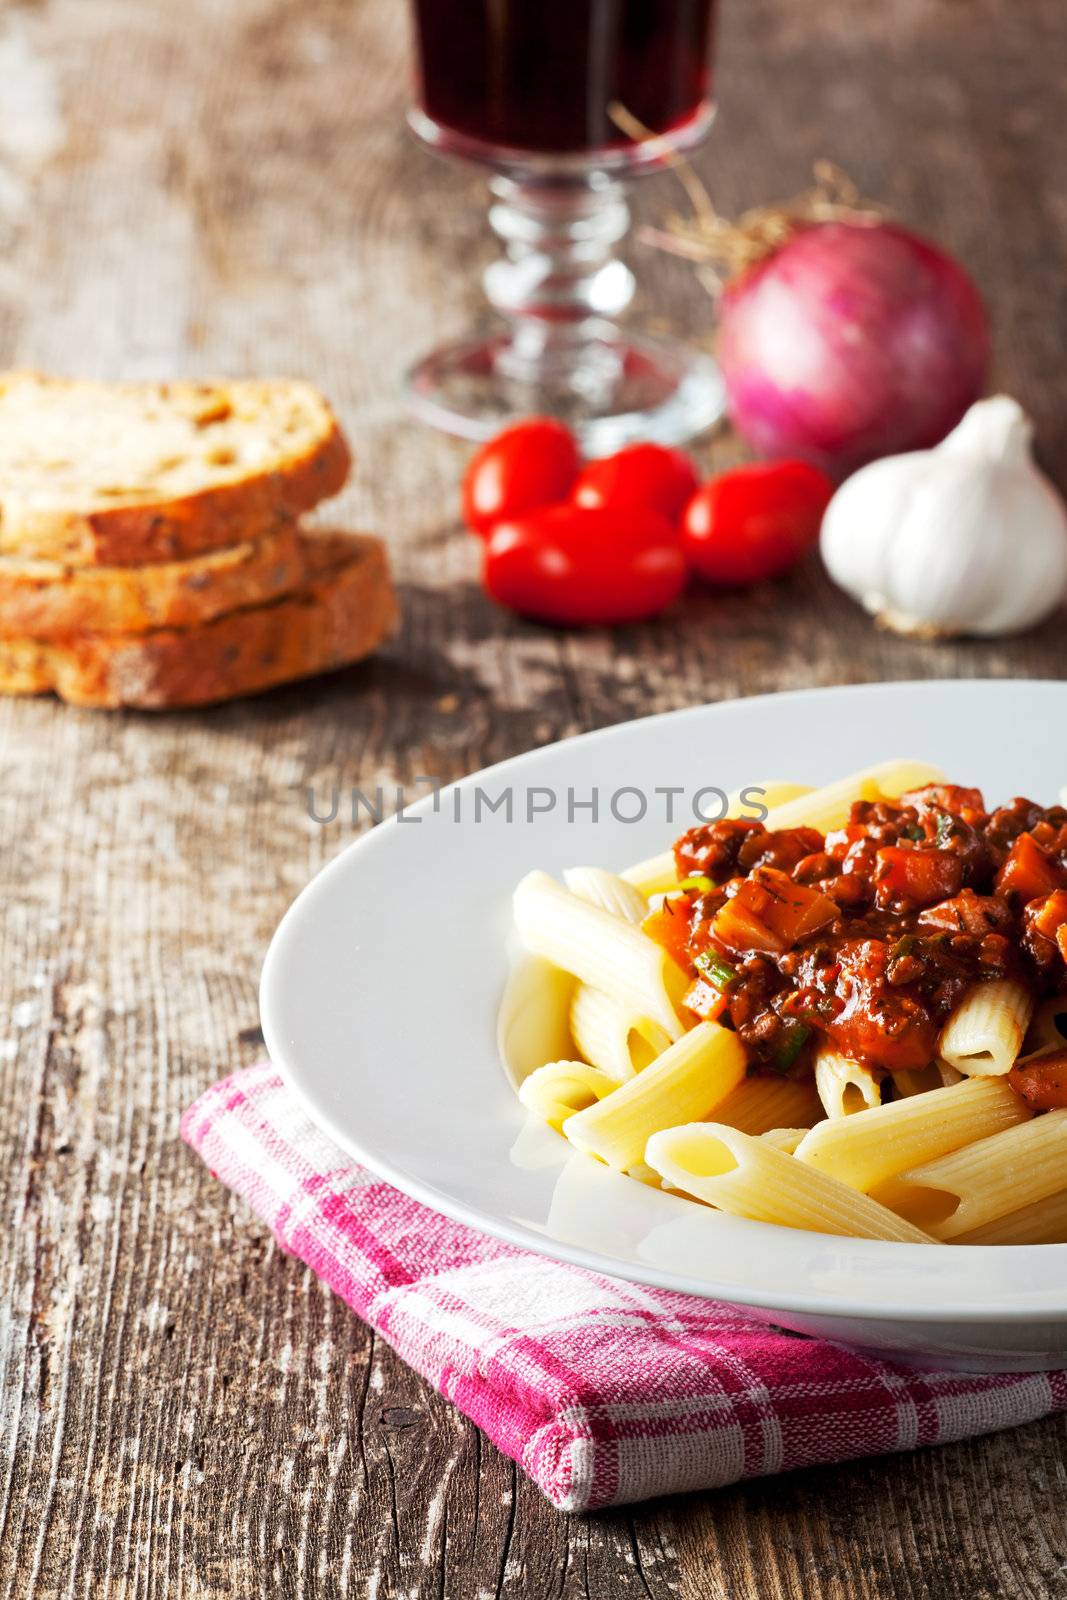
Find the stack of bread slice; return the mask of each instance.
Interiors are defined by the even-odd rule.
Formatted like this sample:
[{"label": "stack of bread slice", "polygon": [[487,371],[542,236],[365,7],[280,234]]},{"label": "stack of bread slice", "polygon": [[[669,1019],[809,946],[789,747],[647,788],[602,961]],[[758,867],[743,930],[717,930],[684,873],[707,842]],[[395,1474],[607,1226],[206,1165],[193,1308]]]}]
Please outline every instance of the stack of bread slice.
[{"label": "stack of bread slice", "polygon": [[160,709],[211,704],[344,665],[371,653],[396,623],[396,604],[383,545],[367,535],[303,530],[299,516],[342,489],[351,463],[349,449],[329,406],[311,386],[290,380],[116,385],[0,373],[0,693],[31,694],[53,691],[74,705]]}]

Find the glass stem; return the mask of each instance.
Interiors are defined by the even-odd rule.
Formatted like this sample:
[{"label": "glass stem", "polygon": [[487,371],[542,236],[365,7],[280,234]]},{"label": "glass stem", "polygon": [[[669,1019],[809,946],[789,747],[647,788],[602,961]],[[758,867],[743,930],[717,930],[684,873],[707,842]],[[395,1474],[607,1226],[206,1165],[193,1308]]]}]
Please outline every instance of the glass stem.
[{"label": "glass stem", "polygon": [[620,182],[595,171],[581,179],[544,180],[497,176],[491,180],[490,224],[504,246],[504,257],[488,267],[483,281],[491,305],[510,324],[510,336],[496,355],[496,367],[504,378],[540,388],[566,386],[594,403],[611,393],[622,372],[623,356],[612,342],[610,324],[627,307],[634,293],[634,276],[614,251],[629,229],[629,211]]}]

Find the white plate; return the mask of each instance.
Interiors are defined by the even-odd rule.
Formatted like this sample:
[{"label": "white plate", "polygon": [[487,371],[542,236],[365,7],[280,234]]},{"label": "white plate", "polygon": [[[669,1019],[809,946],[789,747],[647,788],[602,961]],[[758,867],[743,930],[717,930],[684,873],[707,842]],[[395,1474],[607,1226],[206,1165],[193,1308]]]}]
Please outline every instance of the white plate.
[{"label": "white plate", "polygon": [[[261,999],[266,1044],[295,1092],[339,1145],[387,1180],[440,1212],[534,1251],[639,1282],[746,1305],[780,1324],[916,1360],[983,1369],[1067,1365],[1067,1247],[923,1247],[802,1233],[721,1215],[622,1177],[569,1151],[560,1136],[528,1124],[502,1070],[496,1046],[497,1016],[511,961],[510,891],[528,869],[593,864],[619,868],[665,848],[689,821],[680,808],[705,785],[727,790],[773,777],[815,784],[894,755],[934,761],[956,782],[979,785],[995,804],[1021,793],[1051,804],[1067,779],[1067,683],[935,681],[819,690],[722,703],[626,724],[529,753],[466,779],[350,846],[315,879],[284,917],[265,960]],[[648,794],[648,810],[640,823],[618,820],[639,802],[623,789]],[[495,800],[512,793],[512,819],[478,801],[477,791]],[[660,788],[682,789],[672,825]],[[598,792],[600,819],[579,805]]]}]

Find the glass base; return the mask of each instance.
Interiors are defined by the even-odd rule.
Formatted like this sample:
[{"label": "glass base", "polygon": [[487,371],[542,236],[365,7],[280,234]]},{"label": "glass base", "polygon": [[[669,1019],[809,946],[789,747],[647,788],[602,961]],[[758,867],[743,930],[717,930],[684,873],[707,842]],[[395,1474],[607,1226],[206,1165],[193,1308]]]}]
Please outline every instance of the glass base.
[{"label": "glass base", "polygon": [[698,103],[678,125],[638,142],[620,137],[619,143],[571,152],[545,152],[489,143],[462,133],[434,120],[417,104],[406,113],[409,126],[423,144],[442,155],[520,177],[586,175],[592,170],[629,177],[663,169],[667,155],[684,153],[704,141],[715,117],[715,103],[709,98]]},{"label": "glass base", "polygon": [[485,440],[508,424],[534,414],[551,414],[573,428],[586,454],[596,457],[608,454],[637,440],[679,445],[716,425],[725,411],[725,388],[713,358],[677,342],[639,335],[607,325],[584,329],[582,365],[554,381],[545,373],[534,382],[521,376],[522,358],[517,361],[514,337],[508,330],[439,347],[417,363],[406,376],[409,405],[424,422],[473,442]]}]

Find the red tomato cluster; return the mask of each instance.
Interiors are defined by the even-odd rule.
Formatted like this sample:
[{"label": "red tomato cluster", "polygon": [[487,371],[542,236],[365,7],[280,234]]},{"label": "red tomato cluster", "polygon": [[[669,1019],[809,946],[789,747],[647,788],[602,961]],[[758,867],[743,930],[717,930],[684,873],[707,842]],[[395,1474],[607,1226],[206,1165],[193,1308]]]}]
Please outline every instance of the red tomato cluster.
[{"label": "red tomato cluster", "polygon": [[474,454],[463,482],[463,513],[468,526],[485,540],[484,584],[491,597],[513,610],[544,621],[581,625],[633,622],[660,613],[680,595],[690,571],[717,585],[743,585],[782,574],[813,545],[834,485],[818,470],[798,461],[748,465],[722,474],[701,485],[693,464],[683,452],[650,443],[635,444],[583,466],[574,436],[559,421],[536,417],[504,430]]}]

